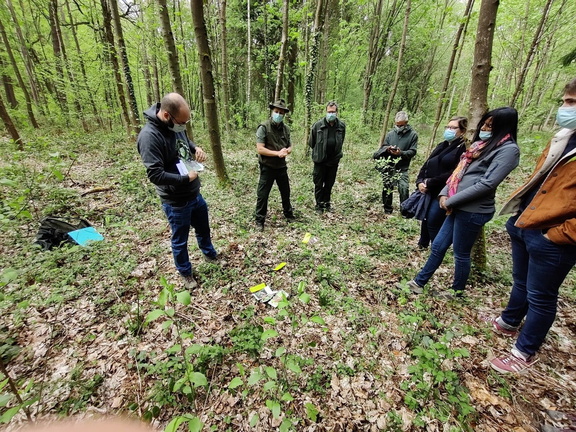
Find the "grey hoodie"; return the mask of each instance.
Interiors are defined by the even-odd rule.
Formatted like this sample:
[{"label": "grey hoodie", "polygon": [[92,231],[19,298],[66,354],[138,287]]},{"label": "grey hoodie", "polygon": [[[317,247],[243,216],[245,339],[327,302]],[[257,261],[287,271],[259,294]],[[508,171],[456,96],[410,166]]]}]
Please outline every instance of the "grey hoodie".
[{"label": "grey hoodie", "polygon": [[181,175],[176,166],[179,160],[178,153],[178,143],[188,144],[193,154],[196,150],[195,145],[189,140],[184,132],[174,132],[169,129],[167,124],[161,121],[156,115],[160,107],[159,102],[143,112],[147,122],[138,135],[137,144],[138,151],[146,168],[148,178],[153,183],[162,202],[172,205],[180,206],[197,197],[200,190],[200,180],[197,178],[190,183],[188,175]]}]

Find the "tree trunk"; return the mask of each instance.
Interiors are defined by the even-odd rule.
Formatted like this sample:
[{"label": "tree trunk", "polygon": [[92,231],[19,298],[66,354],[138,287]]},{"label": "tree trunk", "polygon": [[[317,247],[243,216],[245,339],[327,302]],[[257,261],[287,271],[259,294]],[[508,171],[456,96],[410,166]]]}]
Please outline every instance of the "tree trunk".
[{"label": "tree trunk", "polygon": [[461,37],[463,38],[464,31],[470,18],[474,3],[474,0],[468,0],[464,14],[464,18],[461,22],[455,36],[454,42],[451,55],[440,94],[436,109],[435,118],[428,154],[433,147],[438,129],[443,117],[446,104],[446,96],[449,84],[452,78],[452,74],[454,67],[457,53],[459,52],[460,41]]},{"label": "tree trunk", "polygon": [[536,52],[542,39],[544,31],[544,27],[548,19],[551,7],[554,0],[547,0],[546,4],[543,11],[539,25],[536,31],[524,64],[520,72],[520,74],[514,93],[509,104],[511,106],[515,106],[520,94],[523,89],[524,84],[527,73],[531,66]]},{"label": "tree trunk", "polygon": [[487,97],[489,84],[489,77],[491,69],[492,50],[496,18],[499,4],[499,0],[482,0],[479,16],[474,55],[474,61],[472,71],[472,80],[470,94],[470,108],[468,136],[473,136],[480,118],[488,111]]},{"label": "tree trunk", "polygon": [[286,62],[286,57],[287,47],[289,43],[288,36],[289,10],[289,0],[283,0],[283,23],[282,30],[281,45],[278,63],[276,82],[274,96],[274,100],[280,99],[282,92],[285,62]]},{"label": "tree trunk", "polygon": [[40,102],[39,92],[34,69],[32,59],[24,36],[17,16],[10,0],[5,0],[11,16],[20,46],[19,45],[20,52],[24,61],[24,65],[27,73],[30,85],[30,92],[33,101],[37,104]]},{"label": "tree trunk", "polygon": [[[468,130],[474,133],[480,119],[487,111],[487,96],[489,84],[489,78],[491,67],[493,39],[499,2],[498,0],[482,0],[480,9],[474,56],[474,62],[472,72],[472,79],[470,97],[470,114],[469,116],[471,128]],[[480,240],[476,242],[472,252],[472,261],[474,262],[476,271],[481,272],[485,271],[487,267],[486,248],[485,241]],[[482,229],[479,238],[482,239],[484,235],[484,229]]]},{"label": "tree trunk", "polygon": [[0,91],[0,118],[3,122],[8,132],[11,136],[14,141],[17,145],[17,149],[21,151],[23,150],[23,142],[9,114],[5,105],[2,94]]},{"label": "tree trunk", "polygon": [[222,184],[228,183],[228,179],[223,158],[218,120],[218,113],[212,69],[211,51],[209,45],[208,36],[204,17],[203,4],[203,0],[190,0],[191,8],[197,45],[200,69],[202,78],[203,90],[203,95],[208,131],[209,133],[215,168],[217,177]]},{"label": "tree trunk", "polygon": [[11,76],[6,73],[7,64],[0,54],[0,69],[2,72],[2,84],[7,98],[7,102],[12,109],[16,109],[18,105],[18,101],[16,97],[12,80]]},{"label": "tree trunk", "polygon": [[3,25],[2,20],[0,20],[0,34],[2,38],[3,43],[10,60],[13,70],[25,99],[26,101],[26,106],[29,119],[34,128],[39,128],[39,126],[34,115],[32,101],[29,93],[18,68],[18,65],[15,58],[10,45],[5,29]]},{"label": "tree trunk", "polygon": [[290,39],[288,50],[287,67],[287,104],[293,112],[296,108],[295,101],[295,84],[296,80],[297,66],[298,44],[296,40]]},{"label": "tree trunk", "polygon": [[[312,109],[312,101],[314,86],[314,80],[316,72],[316,68],[318,63],[320,37],[322,32],[323,23],[321,19],[325,0],[317,0],[317,4],[312,32],[312,43],[310,49],[309,69],[306,76],[305,99],[305,113],[304,136],[304,142],[307,144],[309,131],[311,123]],[[306,154],[307,156],[310,148],[306,145]]]},{"label": "tree trunk", "polygon": [[[180,69],[179,58],[175,43],[167,6],[166,0],[158,0],[161,25],[163,30],[163,37],[168,56],[168,63],[174,91],[178,93],[184,97],[185,95]],[[188,122],[186,130],[188,135],[191,140],[193,140],[193,135],[190,122]]]},{"label": "tree trunk", "polygon": [[411,8],[411,0],[407,0],[406,5],[404,22],[401,43],[399,49],[395,79],[389,96],[387,106],[385,112],[385,119],[382,126],[380,141],[381,146],[384,141],[388,128],[388,123],[391,109],[397,91],[402,65],[403,56],[406,44],[406,39]]},{"label": "tree trunk", "polygon": [[66,92],[63,87],[66,80],[64,74],[62,51],[61,46],[62,46],[58,12],[58,0],[50,0],[48,4],[49,11],[50,33],[55,61],[55,68],[56,72],[55,83],[55,95],[61,110],[65,115],[69,112]]},{"label": "tree trunk", "polygon": [[118,10],[118,4],[117,0],[110,0],[109,4],[113,19],[116,36],[116,40],[120,54],[120,58],[124,73],[124,77],[128,92],[129,108],[129,115],[133,131],[137,135],[140,130],[138,109],[131,72],[122,27]]},{"label": "tree trunk", "polygon": [[85,93],[84,97],[88,102],[91,107],[93,116],[97,121],[100,126],[103,126],[103,122],[95,103],[89,83],[87,75],[82,51],[80,45],[76,29],[76,25],[74,21],[69,1],[66,1],[66,5],[69,19],[70,29],[71,30],[82,76],[82,82],[81,87]]},{"label": "tree trunk", "polygon": [[221,45],[222,79],[222,90],[224,110],[224,121],[227,135],[230,135],[231,131],[230,120],[230,91],[228,61],[227,36],[227,27],[226,29],[227,21],[226,17],[227,1],[225,0],[221,0],[219,15],[220,17]]},{"label": "tree trunk", "polygon": [[252,40],[251,31],[251,0],[247,0],[247,64],[246,87],[246,105],[249,111],[251,99],[251,68],[252,70],[251,53]]},{"label": "tree trunk", "polygon": [[105,49],[108,55],[108,58],[111,64],[121,109],[124,122],[128,133],[132,132],[130,117],[122,80],[122,76],[120,72],[120,66],[118,62],[118,56],[115,47],[114,36],[111,24],[112,20],[111,12],[108,5],[107,0],[100,0],[103,14],[103,29],[105,41]]}]

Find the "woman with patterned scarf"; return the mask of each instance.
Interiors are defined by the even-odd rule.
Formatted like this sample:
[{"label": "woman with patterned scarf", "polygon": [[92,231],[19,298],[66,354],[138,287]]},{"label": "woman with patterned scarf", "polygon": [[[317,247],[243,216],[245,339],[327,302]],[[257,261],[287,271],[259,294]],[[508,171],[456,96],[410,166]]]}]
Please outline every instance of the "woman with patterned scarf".
[{"label": "woman with patterned scarf", "polygon": [[447,181],[446,185],[439,195],[439,205],[448,215],[432,244],[429,258],[416,277],[407,284],[412,292],[419,294],[423,292],[423,288],[441,264],[448,249],[452,244],[454,252],[455,270],[452,289],[456,297],[462,297],[469,275],[471,266],[470,254],[474,243],[481,229],[495,214],[495,194],[498,186],[519,163],[519,148],[516,143],[518,120],[518,112],[513,108],[505,107],[493,110],[484,115],[479,122],[471,146],[462,154],[459,164]]}]

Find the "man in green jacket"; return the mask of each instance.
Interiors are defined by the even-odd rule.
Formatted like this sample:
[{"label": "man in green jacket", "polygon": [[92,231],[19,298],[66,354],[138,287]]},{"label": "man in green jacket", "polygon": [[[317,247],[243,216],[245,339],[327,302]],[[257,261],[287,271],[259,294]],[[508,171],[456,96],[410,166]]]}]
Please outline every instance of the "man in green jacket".
[{"label": "man in green jacket", "polygon": [[293,209],[290,200],[290,188],[286,160],[286,156],[292,152],[292,148],[289,129],[283,121],[285,114],[289,112],[284,99],[280,99],[268,105],[272,111],[269,119],[260,124],[256,132],[257,150],[259,157],[260,177],[257,192],[257,201],[255,215],[256,226],[259,230],[263,230],[267,212],[269,194],[274,183],[277,183],[281,197],[284,216],[290,221],[294,219]]},{"label": "man in green jacket", "polygon": [[400,110],[395,117],[395,128],[387,134],[381,147],[388,147],[384,157],[389,157],[390,163],[389,169],[385,169],[385,172],[390,173],[394,171],[398,172],[399,178],[395,175],[390,179],[384,178],[384,184],[382,196],[385,214],[391,214],[393,210],[392,204],[393,200],[392,189],[397,186],[400,198],[400,203],[406,200],[409,195],[409,181],[408,172],[411,160],[416,154],[417,150],[418,138],[417,134],[408,123],[408,116],[406,112]]},{"label": "man in green jacket", "polygon": [[326,106],[326,115],[312,126],[308,143],[312,150],[312,159],[314,163],[313,177],[316,206],[316,211],[320,213],[331,210],[331,193],[336,177],[339,162],[343,155],[342,150],[346,132],[346,125],[338,117],[338,105],[333,101],[329,101]]}]

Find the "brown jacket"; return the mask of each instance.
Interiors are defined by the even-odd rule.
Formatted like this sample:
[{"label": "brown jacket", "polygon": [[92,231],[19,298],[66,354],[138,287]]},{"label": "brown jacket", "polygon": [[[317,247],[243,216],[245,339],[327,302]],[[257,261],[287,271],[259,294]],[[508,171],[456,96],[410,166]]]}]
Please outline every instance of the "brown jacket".
[{"label": "brown jacket", "polygon": [[545,230],[550,240],[555,244],[576,245],[576,150],[573,150],[560,159],[563,152],[572,134],[576,132],[571,129],[562,129],[551,140],[539,158],[534,172],[526,183],[514,192],[501,210],[500,214],[518,213],[522,198],[533,186],[544,178],[544,180],[535,196],[516,221],[515,226],[520,228]]}]

